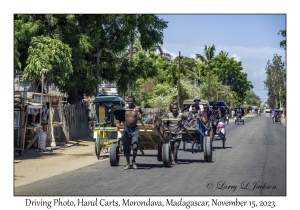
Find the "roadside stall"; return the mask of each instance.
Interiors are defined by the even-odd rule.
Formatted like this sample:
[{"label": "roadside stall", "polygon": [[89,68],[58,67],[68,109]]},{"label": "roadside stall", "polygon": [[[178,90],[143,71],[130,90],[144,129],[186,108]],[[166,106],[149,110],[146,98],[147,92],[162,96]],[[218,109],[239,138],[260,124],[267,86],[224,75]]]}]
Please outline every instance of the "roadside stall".
[{"label": "roadside stall", "polygon": [[22,130],[24,130],[22,126],[24,121],[24,113],[23,98],[22,94],[18,93],[15,93],[14,98],[14,151],[18,153],[20,156],[22,153],[23,147],[21,139],[22,139]]},{"label": "roadside stall", "polygon": [[41,124],[42,105],[38,103],[28,102],[30,103],[25,104],[26,115],[25,120],[25,126],[26,124],[25,131],[25,137],[23,140],[23,144],[26,149],[31,149],[32,145],[36,145],[34,147],[44,150],[46,150],[46,134],[43,130]]}]

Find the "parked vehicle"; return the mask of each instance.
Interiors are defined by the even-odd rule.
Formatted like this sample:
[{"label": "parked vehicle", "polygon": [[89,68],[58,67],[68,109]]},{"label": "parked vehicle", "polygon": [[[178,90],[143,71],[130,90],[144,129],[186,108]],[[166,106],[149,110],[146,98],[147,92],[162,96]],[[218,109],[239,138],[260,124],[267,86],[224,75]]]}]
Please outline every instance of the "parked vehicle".
[{"label": "parked vehicle", "polygon": [[95,144],[95,152],[98,159],[100,158],[100,152],[107,153],[111,145],[121,141],[122,134],[118,130],[116,126],[118,122],[115,118],[113,113],[113,109],[120,107],[122,107],[124,103],[123,99],[117,96],[111,95],[107,95],[103,96],[99,96],[95,98],[93,102],[95,107],[96,114],[93,129]]}]

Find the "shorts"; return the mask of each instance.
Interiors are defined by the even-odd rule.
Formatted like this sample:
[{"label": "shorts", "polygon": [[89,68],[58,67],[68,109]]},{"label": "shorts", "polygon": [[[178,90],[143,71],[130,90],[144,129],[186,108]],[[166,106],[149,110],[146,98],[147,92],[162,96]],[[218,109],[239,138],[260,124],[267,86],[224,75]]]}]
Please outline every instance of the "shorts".
[{"label": "shorts", "polygon": [[124,134],[122,139],[123,143],[123,146],[124,154],[130,154],[130,149],[131,143],[133,146],[133,150],[136,151],[137,151],[139,143],[139,132],[140,132],[138,127],[133,128],[129,128],[125,126],[124,129]]},{"label": "shorts", "polygon": [[180,144],[182,139],[180,138],[176,138],[178,139],[172,140],[171,139],[170,144],[172,153],[173,153],[176,146],[177,150],[180,146]]}]

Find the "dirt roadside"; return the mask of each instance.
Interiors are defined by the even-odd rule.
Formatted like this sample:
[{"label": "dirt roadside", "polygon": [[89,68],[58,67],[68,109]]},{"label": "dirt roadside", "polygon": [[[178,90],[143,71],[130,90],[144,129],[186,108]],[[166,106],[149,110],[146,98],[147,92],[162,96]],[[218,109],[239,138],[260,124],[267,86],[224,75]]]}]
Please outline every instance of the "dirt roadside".
[{"label": "dirt roadside", "polygon": [[24,185],[47,178],[60,174],[74,170],[86,166],[91,165],[100,161],[104,161],[108,160],[108,154],[101,154],[100,160],[98,160],[95,154],[94,141],[90,140],[79,140],[77,141],[73,141],[63,146],[52,147],[47,147],[47,150],[44,152],[33,149],[24,150],[22,155],[20,156],[15,155],[14,160],[14,187],[18,187]]}]

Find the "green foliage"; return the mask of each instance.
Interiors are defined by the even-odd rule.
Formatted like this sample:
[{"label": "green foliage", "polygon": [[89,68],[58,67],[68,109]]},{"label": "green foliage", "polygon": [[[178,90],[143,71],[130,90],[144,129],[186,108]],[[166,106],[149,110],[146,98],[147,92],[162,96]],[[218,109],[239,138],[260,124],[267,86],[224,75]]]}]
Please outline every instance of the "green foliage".
[{"label": "green foliage", "polygon": [[45,68],[49,70],[46,78],[49,83],[55,83],[59,89],[64,89],[66,84],[65,82],[69,79],[69,77],[72,72],[72,66],[71,49],[66,45],[59,40],[52,39],[48,37],[41,36],[37,37],[33,37],[32,40],[31,45],[28,49],[28,56],[25,69],[24,70],[24,79],[28,80],[33,81],[40,79],[42,74],[42,69]]},{"label": "green foliage", "polygon": [[247,91],[245,100],[248,105],[256,106],[260,107],[260,106],[262,102],[259,96],[258,96],[251,90],[249,91]]},{"label": "green foliage", "polygon": [[282,102],[280,97],[282,92],[286,90],[286,74],[285,63],[281,61],[281,56],[280,56],[276,54],[273,56],[272,63],[268,60],[265,70],[267,77],[265,81],[264,80],[265,87],[268,91],[268,101],[269,106],[277,108],[279,103],[280,108],[281,106],[282,108]]},{"label": "green foliage", "polygon": [[[143,77],[151,77],[157,72],[151,61],[143,54],[138,54],[134,60],[129,62],[127,58],[118,56],[136,39],[139,39],[142,48],[146,50],[163,43],[163,35],[162,31],[167,27],[167,22],[159,18],[155,15],[137,15],[115,14],[92,15],[80,14],[47,14],[43,15],[37,14],[30,15],[15,15],[14,46],[14,72],[20,71],[24,71],[25,77],[34,80],[39,79],[40,71],[41,68],[48,68],[53,73],[47,73],[46,79],[59,87],[62,92],[68,93],[70,102],[72,103],[82,99],[84,95],[90,96],[95,94],[96,86],[104,81],[117,82],[121,91],[125,91],[128,84],[134,85],[136,79]],[[127,77],[129,72],[132,76]]]},{"label": "green foliage", "polygon": [[280,99],[282,103],[282,107],[285,108],[286,108],[286,90],[285,90],[281,92]]},{"label": "green foliage", "polygon": [[[79,14],[31,14],[29,15],[14,15],[14,72],[24,71],[24,77],[34,81],[41,81],[41,69],[46,68],[50,70],[45,76],[46,83],[53,83],[63,92],[69,94],[69,102],[73,103],[82,99],[84,95],[91,96],[95,94],[96,86],[104,81],[115,82],[120,93],[126,93],[129,84],[137,99],[144,107],[158,107],[166,111],[171,102],[177,102],[178,57],[173,60],[169,54],[163,52],[160,47],[163,43],[163,31],[167,26],[167,22],[155,15],[133,14],[97,14],[93,15]],[[191,98],[197,95],[203,98],[207,98],[208,75],[210,74],[211,82],[210,89],[211,99],[217,98],[226,100],[233,104],[238,100],[244,100],[247,91],[251,89],[252,85],[247,79],[247,74],[243,73],[242,63],[228,57],[228,53],[222,52],[215,57],[215,46],[213,45],[204,49],[203,55],[197,54],[198,60],[184,56],[180,56],[180,97],[181,103],[184,99]],[[159,55],[155,54],[154,50],[159,50]]]},{"label": "green foliage", "polygon": [[150,107],[153,107],[160,108],[161,112],[165,113],[168,112],[169,112],[169,105],[172,103],[177,103],[177,97],[178,93],[176,88],[172,88],[167,85],[161,84],[159,84],[155,89],[155,96],[154,96],[148,100],[148,102],[150,105]]},{"label": "green foliage", "polygon": [[218,75],[219,79],[219,80],[222,84],[230,86],[231,90],[236,92],[239,98],[239,102],[242,102],[246,96],[246,92],[253,88],[253,86],[251,82],[247,80],[247,74],[244,72],[242,72],[243,69],[241,61],[237,61],[232,58],[228,58],[228,53],[222,51],[214,58],[214,62],[212,63],[213,69],[213,73]]},{"label": "green foliage", "polygon": [[[180,56],[180,72],[184,74],[185,76],[192,72],[194,72],[197,67],[197,61],[195,59],[188,57],[184,56]],[[174,60],[173,62],[177,64],[179,64],[179,56],[177,56]]]},{"label": "green foliage", "polygon": [[[283,47],[285,51],[286,49],[286,39],[285,39],[281,41],[280,42],[280,47]],[[279,34],[285,38],[286,38],[286,30],[280,30],[278,34]]]},{"label": "green foliage", "polygon": [[242,104],[239,102],[239,99],[237,93],[234,91],[230,91],[226,98],[226,100],[225,100],[228,106],[233,107],[237,105],[238,105]]},{"label": "green foliage", "polygon": [[145,52],[140,51],[137,54],[133,59],[132,61],[128,60],[129,59],[124,59],[119,68],[118,72],[115,76],[117,80],[116,79],[117,87],[119,91],[124,93],[127,89],[127,85],[129,84],[133,89],[138,87],[137,86],[136,82],[138,79],[145,78],[151,78],[157,75],[157,67],[156,67],[152,58],[146,56]]}]

